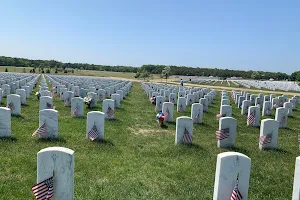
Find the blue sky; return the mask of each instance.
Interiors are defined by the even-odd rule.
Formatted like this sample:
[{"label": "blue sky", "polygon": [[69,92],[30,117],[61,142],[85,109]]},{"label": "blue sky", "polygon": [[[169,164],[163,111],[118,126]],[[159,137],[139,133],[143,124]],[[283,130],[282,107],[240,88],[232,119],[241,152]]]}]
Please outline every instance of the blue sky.
[{"label": "blue sky", "polygon": [[300,0],[283,1],[275,0],[253,0],[249,1],[233,0],[214,0],[210,1],[194,0],[179,1],[163,0],[128,0],[92,1],[58,0],[44,1],[20,0],[18,1],[1,1],[0,6],[0,55],[38,59],[53,59],[65,62],[79,62],[99,64],[139,66],[146,64],[184,65],[194,67],[222,68],[250,70],[279,71],[289,73],[300,69]]}]

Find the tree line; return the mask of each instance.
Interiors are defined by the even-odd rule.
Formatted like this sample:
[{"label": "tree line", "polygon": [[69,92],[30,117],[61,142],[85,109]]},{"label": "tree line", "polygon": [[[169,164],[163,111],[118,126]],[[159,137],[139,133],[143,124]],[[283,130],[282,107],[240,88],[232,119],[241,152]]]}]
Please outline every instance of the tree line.
[{"label": "tree line", "polygon": [[39,72],[48,71],[54,68],[55,72],[60,71],[65,71],[70,69],[91,70],[105,71],[120,72],[129,72],[136,73],[136,78],[141,78],[150,77],[154,74],[159,74],[163,76],[167,69],[169,75],[196,76],[210,76],[219,77],[223,79],[234,77],[241,77],[245,79],[267,80],[272,78],[276,80],[283,80],[287,79],[300,81],[300,75],[296,75],[300,73],[300,72],[294,72],[290,77],[288,74],[280,72],[274,72],[252,71],[222,69],[212,68],[195,68],[191,67],[181,66],[151,65],[153,64],[142,65],[141,67],[123,66],[119,66],[99,65],[84,63],[65,63],[54,60],[35,60],[20,58],[0,56],[0,66],[32,67],[33,68],[32,72],[36,72],[37,67]]}]

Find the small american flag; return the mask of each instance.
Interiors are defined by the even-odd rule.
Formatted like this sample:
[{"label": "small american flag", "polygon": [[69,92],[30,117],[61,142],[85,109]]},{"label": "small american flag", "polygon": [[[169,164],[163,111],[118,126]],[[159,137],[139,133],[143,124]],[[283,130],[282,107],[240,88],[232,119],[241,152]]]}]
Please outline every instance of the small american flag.
[{"label": "small american flag", "polygon": [[175,99],[173,98],[171,98],[171,102],[174,103],[175,103]]},{"label": "small american flag", "polygon": [[243,198],[243,197],[238,188],[239,179],[238,181],[238,179],[239,175],[238,173],[235,185],[231,195],[231,199],[229,200],[242,200]]},{"label": "small american flag", "polygon": [[47,104],[47,109],[53,109],[53,108],[52,104],[48,103]]},{"label": "small american flag", "polygon": [[219,114],[217,114],[216,117],[217,120],[221,120],[219,119],[221,118],[225,115]]},{"label": "small american flag", "polygon": [[66,100],[66,104],[68,105],[72,104],[71,103],[69,96]]},{"label": "small american flag", "polygon": [[72,114],[73,116],[77,116],[79,111],[79,110],[76,106]]},{"label": "small american flag", "polygon": [[280,121],[281,126],[282,125],[285,124],[287,120],[287,116],[286,115],[282,116],[282,117]]},{"label": "small american flag", "polygon": [[300,145],[300,131],[298,134],[298,142]]},{"label": "small american flag", "polygon": [[272,133],[268,134],[264,136],[260,136],[260,144],[262,145],[266,144],[271,143],[272,139]]},{"label": "small american flag", "polygon": [[276,104],[273,105],[274,108],[278,108],[278,105]]},{"label": "small american flag", "polygon": [[168,119],[170,112],[168,108],[168,106],[164,114],[165,116],[165,118],[163,119],[167,120],[168,120]]},{"label": "small american flag", "polygon": [[255,105],[260,108],[261,108],[260,104]]},{"label": "small american flag", "polygon": [[11,101],[8,105],[8,107],[12,112],[15,108],[12,102]]},{"label": "small american flag", "polygon": [[32,135],[33,136],[38,135],[39,133],[40,136],[47,137],[47,127],[45,122],[44,124],[41,124],[43,125],[39,127]]},{"label": "small american flag", "polygon": [[193,119],[198,120],[200,116],[200,109],[199,111],[195,117],[195,118]]},{"label": "small american flag", "polygon": [[255,115],[256,111],[254,109],[253,112],[249,114],[248,118],[247,118],[250,125],[254,125],[255,123]]},{"label": "small american flag", "polygon": [[185,128],[183,136],[183,143],[186,144],[191,144],[192,142],[192,137],[189,133],[186,128]]},{"label": "small american flag", "polygon": [[102,101],[103,99],[103,95],[99,95],[99,100]]},{"label": "small american flag", "polygon": [[93,141],[99,137],[97,127],[96,129],[96,125],[93,125],[92,129],[88,132],[88,138]]},{"label": "small american flag", "polygon": [[217,130],[216,133],[216,139],[218,140],[222,140],[226,138],[229,138],[230,136],[229,132],[229,128],[224,128],[226,129]]},{"label": "small american flag", "polygon": [[110,117],[114,115],[114,113],[113,109],[109,106],[106,113],[107,113],[108,117]]},{"label": "small american flag", "polygon": [[39,183],[32,186],[32,190],[34,195],[37,200],[48,200],[52,198],[54,194],[53,180],[53,176]]},{"label": "small american flag", "polygon": [[266,112],[267,115],[270,115],[271,114],[271,110],[269,109],[267,109]]},{"label": "small american flag", "polygon": [[50,96],[53,97],[54,97],[54,91],[52,91]]},{"label": "small american flag", "polygon": [[179,112],[183,112],[183,105],[181,103],[179,107]]}]

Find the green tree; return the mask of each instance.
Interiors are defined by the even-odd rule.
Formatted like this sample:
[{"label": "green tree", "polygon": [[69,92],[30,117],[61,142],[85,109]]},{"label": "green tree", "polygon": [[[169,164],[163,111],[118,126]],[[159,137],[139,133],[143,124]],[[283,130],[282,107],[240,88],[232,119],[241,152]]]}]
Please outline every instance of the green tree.
[{"label": "green tree", "polygon": [[259,75],[259,72],[255,71],[253,71],[252,75],[251,73],[251,78],[254,79],[258,79]]},{"label": "green tree", "polygon": [[26,72],[25,66],[22,71],[23,73],[27,73]]},{"label": "green tree", "polygon": [[145,79],[150,77],[150,73],[148,71],[144,70],[141,74],[140,77],[144,79],[145,82]]},{"label": "green tree", "polygon": [[162,77],[166,79],[166,81],[167,83],[167,79],[170,77],[171,73],[171,69],[170,66],[165,67],[162,71]]},{"label": "green tree", "polygon": [[5,72],[8,72],[8,68],[5,68]]}]

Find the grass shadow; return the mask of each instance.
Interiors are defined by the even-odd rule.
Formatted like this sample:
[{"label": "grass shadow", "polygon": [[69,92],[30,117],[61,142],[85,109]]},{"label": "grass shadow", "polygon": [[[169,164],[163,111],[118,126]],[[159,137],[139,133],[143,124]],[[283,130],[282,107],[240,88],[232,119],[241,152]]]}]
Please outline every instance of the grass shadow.
[{"label": "grass shadow", "polygon": [[17,140],[17,138],[13,137],[0,137],[0,141],[7,141],[16,142]]},{"label": "grass shadow", "polygon": [[40,138],[36,141],[38,142],[44,143],[53,142],[57,142],[66,143],[66,141],[63,137],[60,137],[56,138],[46,138],[48,139]]},{"label": "grass shadow", "polygon": [[92,141],[98,144],[102,144],[110,146],[115,146],[113,142],[109,140],[101,139],[98,140]]},{"label": "grass shadow", "polygon": [[162,129],[167,129],[168,127],[168,126],[164,124],[160,126]]},{"label": "grass shadow", "polygon": [[192,144],[181,144],[182,146],[193,149],[204,149],[198,144],[190,143]]},{"label": "grass shadow", "polygon": [[275,152],[276,152],[284,154],[291,154],[291,153],[281,148],[267,148],[262,150],[266,151]]},{"label": "grass shadow", "polygon": [[18,118],[25,119],[25,117],[21,115],[11,115],[12,118]]},{"label": "grass shadow", "polygon": [[200,125],[204,127],[213,127],[208,123],[201,122],[203,123],[199,124]]}]

